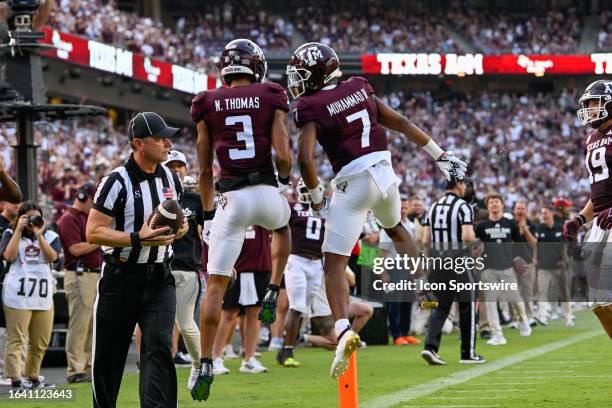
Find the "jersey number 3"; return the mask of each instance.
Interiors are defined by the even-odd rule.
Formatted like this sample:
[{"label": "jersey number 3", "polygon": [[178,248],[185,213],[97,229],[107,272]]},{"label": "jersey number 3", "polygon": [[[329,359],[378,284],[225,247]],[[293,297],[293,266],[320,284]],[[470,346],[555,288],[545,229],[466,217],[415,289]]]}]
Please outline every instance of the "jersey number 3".
[{"label": "jersey number 3", "polygon": [[251,117],[248,115],[240,115],[238,116],[230,116],[226,118],[225,123],[226,126],[230,126],[238,124],[242,124],[243,130],[242,132],[237,132],[236,136],[238,141],[244,141],[246,149],[229,149],[229,156],[231,160],[249,159],[255,157],[255,147],[253,135],[253,130]]},{"label": "jersey number 3", "polygon": [[[609,176],[609,169],[606,162],[606,145],[593,150],[587,153],[586,160],[586,164],[587,170],[589,174],[589,182],[592,184],[607,179]],[[602,169],[599,172],[598,169]]]}]

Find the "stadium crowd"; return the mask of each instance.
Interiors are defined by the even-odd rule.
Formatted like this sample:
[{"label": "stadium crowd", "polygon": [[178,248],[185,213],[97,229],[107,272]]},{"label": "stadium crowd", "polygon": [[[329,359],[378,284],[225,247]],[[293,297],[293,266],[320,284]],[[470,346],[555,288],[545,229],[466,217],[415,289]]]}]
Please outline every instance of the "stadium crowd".
[{"label": "stadium crowd", "polygon": [[[499,13],[469,9],[430,10],[425,3],[394,9],[380,6],[370,0],[353,1],[348,8],[346,2],[328,2],[292,3],[291,16],[268,12],[257,2],[235,1],[222,3],[208,2],[189,15],[164,23],[118,9],[115,2],[71,0],[60,0],[48,26],[67,32],[110,44],[191,68],[213,69],[218,52],[230,38],[244,37],[253,39],[267,52],[291,52],[293,40],[320,41],[344,53],[383,52],[465,52],[466,48],[455,40],[449,28],[460,34],[468,45],[488,54],[511,53],[557,54],[577,52],[583,27],[581,11],[575,7],[532,15]],[[604,8],[598,16],[599,28],[596,46],[601,50],[610,50],[610,12]]]},{"label": "stadium crowd", "polygon": [[583,26],[582,17],[577,9],[572,7],[564,10],[552,10],[544,14],[530,15],[529,16],[482,12],[467,9],[450,13],[448,22],[480,51],[489,54],[499,54],[503,53],[518,54],[572,54],[577,52]]}]

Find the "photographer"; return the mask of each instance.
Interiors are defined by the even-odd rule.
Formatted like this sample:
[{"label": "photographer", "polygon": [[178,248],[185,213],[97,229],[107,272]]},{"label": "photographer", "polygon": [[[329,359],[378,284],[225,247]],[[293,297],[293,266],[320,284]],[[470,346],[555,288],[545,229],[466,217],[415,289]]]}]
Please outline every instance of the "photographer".
[{"label": "photographer", "polygon": [[[48,20],[55,4],[55,0],[40,0],[40,4],[32,17],[32,31],[36,32],[41,31]],[[14,14],[14,5],[15,1],[4,1],[0,3],[0,21],[2,40],[4,42],[6,36],[8,36],[6,25],[7,21],[11,16],[11,10]],[[38,0],[31,0],[30,3],[36,3]],[[24,3],[22,0],[20,3]]]},{"label": "photographer", "polygon": [[[10,263],[4,282],[3,295],[3,304],[6,321],[5,375],[11,379],[13,388],[30,389],[42,388],[46,385],[39,379],[39,371],[52,334],[53,318],[53,293],[54,283],[51,271],[51,263],[56,262],[61,249],[59,237],[56,233],[45,228],[46,224],[39,206],[30,201],[20,204],[16,223],[4,232],[0,241],[0,251],[6,261]],[[29,339],[25,365],[25,376],[28,381],[22,381],[21,358],[26,339]]]}]

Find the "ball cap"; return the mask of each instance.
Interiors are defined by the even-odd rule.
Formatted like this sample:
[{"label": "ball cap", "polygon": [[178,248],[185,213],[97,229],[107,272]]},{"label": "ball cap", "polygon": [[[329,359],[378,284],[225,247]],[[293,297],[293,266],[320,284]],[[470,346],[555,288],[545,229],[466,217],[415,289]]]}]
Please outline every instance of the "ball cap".
[{"label": "ball cap", "polygon": [[179,162],[186,166],[187,166],[186,156],[181,152],[176,150],[173,150],[168,153],[168,159],[162,164],[166,165],[172,162]]},{"label": "ball cap", "polygon": [[128,128],[128,135],[130,142],[135,138],[153,137],[160,138],[170,138],[176,135],[181,129],[168,126],[163,118],[155,112],[139,112],[130,122]]}]

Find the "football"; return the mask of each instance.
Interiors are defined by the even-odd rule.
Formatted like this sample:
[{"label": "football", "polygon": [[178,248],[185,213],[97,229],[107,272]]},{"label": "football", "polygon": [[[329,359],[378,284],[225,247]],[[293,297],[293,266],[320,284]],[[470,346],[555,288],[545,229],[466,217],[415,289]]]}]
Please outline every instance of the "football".
[{"label": "football", "polygon": [[168,226],[172,229],[172,233],[176,234],[180,229],[183,223],[184,218],[182,208],[179,202],[173,199],[174,200],[168,200],[161,203],[154,209],[149,221],[149,226],[154,229]]}]

